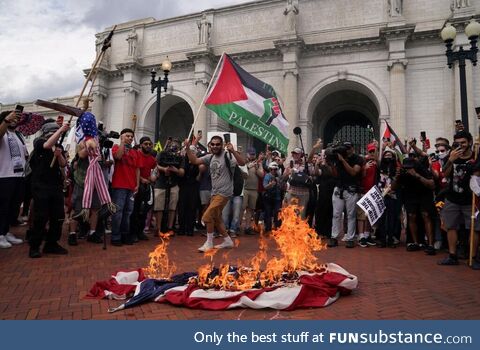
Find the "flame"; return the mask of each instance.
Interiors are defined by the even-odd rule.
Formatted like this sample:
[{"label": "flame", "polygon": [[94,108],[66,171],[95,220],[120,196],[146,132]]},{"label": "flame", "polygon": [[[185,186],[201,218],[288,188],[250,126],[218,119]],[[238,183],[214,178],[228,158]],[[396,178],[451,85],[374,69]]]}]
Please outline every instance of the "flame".
[{"label": "flame", "polygon": [[176,265],[170,261],[168,255],[167,250],[169,243],[170,238],[175,233],[172,232],[160,233],[159,236],[162,242],[157,246],[153,252],[149,253],[150,262],[148,267],[144,268],[144,272],[149,278],[166,279],[170,278],[176,270]]},{"label": "flame", "polygon": [[[301,209],[298,205],[294,204],[281,209],[280,216],[282,223],[281,227],[274,229],[268,237],[264,235],[263,230],[260,231],[259,242],[259,249],[253,258],[247,262],[237,262],[237,267],[224,263],[215,269],[213,259],[218,250],[214,249],[204,253],[204,257],[211,261],[199,267],[197,277],[191,279],[190,283],[194,283],[204,289],[214,288],[232,291],[244,290],[274,286],[279,283],[296,281],[298,271],[317,272],[317,273],[325,271],[325,265],[318,263],[315,253],[327,248],[318,237],[314,229],[310,228],[307,222],[301,219],[298,214]],[[170,265],[166,251],[168,244],[168,238],[157,247],[154,252],[150,253],[150,267],[146,269],[149,276],[169,276],[175,270],[174,265]],[[281,256],[269,258],[268,253],[269,244],[273,239]],[[234,245],[238,246],[240,240],[236,240]],[[223,256],[225,260],[228,254]]]}]

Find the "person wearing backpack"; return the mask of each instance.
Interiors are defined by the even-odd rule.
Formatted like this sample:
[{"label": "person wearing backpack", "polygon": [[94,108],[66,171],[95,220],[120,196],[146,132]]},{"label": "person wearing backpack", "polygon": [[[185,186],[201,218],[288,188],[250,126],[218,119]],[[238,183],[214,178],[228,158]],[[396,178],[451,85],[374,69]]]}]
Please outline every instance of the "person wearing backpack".
[{"label": "person wearing backpack", "polygon": [[0,248],[10,248],[14,244],[20,244],[24,241],[16,237],[9,231],[11,224],[16,222],[19,212],[20,204],[23,197],[24,181],[24,177],[27,155],[27,151],[21,134],[15,131],[19,118],[19,114],[15,111],[5,111],[0,114],[0,218]]},{"label": "person wearing backpack", "polygon": [[222,212],[229,199],[233,194],[234,183],[233,178],[234,169],[237,164],[241,166],[245,165],[245,161],[242,155],[234,149],[233,145],[229,141],[225,145],[227,152],[224,149],[223,139],[219,136],[213,136],[210,142],[210,147],[212,153],[199,158],[190,150],[190,140],[186,138],[185,144],[189,160],[191,164],[198,165],[204,164],[210,168],[212,183],[212,196],[210,204],[204,214],[201,220],[207,225],[207,240],[199,249],[200,252],[205,252],[214,248],[213,241],[214,229],[224,237],[224,241],[220,244],[214,247],[218,249],[225,248],[233,248],[234,244],[225,227],[222,217]]},{"label": "person wearing backpack", "polygon": [[234,170],[233,178],[234,186],[233,191],[233,195],[227,203],[222,212],[223,221],[228,232],[231,238],[236,238],[240,225],[242,215],[243,211],[242,210],[244,190],[244,184],[245,180],[248,176],[246,166],[241,167],[237,165]]}]

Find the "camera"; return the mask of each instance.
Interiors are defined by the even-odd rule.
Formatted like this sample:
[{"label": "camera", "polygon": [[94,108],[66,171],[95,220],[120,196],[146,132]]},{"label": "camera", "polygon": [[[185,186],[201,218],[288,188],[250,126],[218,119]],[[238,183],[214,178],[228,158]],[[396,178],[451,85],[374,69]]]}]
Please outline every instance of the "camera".
[{"label": "camera", "polygon": [[325,150],[325,158],[328,163],[332,164],[336,164],[338,161],[338,154],[342,155],[344,158],[348,156],[347,155],[348,148],[342,144],[338,141],[337,141],[328,145],[328,146]]},{"label": "camera", "polygon": [[121,134],[117,133],[119,132],[111,131],[107,133],[104,129],[104,125],[100,122],[97,127],[98,131],[98,136],[100,149],[109,149],[113,147],[113,141],[110,139],[119,139]]},{"label": "camera", "polygon": [[157,159],[160,166],[169,166],[180,167],[183,157],[179,153],[178,140],[172,140],[172,138],[169,138],[170,141],[168,142],[166,147],[163,151],[158,154]]}]

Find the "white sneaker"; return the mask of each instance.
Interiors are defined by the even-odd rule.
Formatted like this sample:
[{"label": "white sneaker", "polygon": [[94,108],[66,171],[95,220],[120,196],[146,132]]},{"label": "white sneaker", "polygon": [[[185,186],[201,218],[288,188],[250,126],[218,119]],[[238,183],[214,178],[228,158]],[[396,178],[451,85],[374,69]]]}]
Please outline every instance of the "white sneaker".
[{"label": "white sneaker", "polygon": [[0,248],[9,248],[13,246],[9,243],[4,235],[1,235],[0,238]]},{"label": "white sneaker", "polygon": [[24,243],[23,242],[23,240],[16,237],[11,233],[10,232],[6,234],[5,237],[8,242],[15,245]]},{"label": "white sneaker", "polygon": [[442,246],[442,241],[436,241],[434,244],[435,251],[436,250],[440,250]]},{"label": "white sneaker", "polygon": [[232,240],[227,238],[228,239],[224,239],[224,240],[221,244],[217,245],[215,245],[215,248],[218,249],[229,248],[233,248],[234,246],[234,244]]},{"label": "white sneaker", "polygon": [[208,241],[207,241],[199,248],[197,249],[201,252],[206,252],[213,249],[213,243]]}]

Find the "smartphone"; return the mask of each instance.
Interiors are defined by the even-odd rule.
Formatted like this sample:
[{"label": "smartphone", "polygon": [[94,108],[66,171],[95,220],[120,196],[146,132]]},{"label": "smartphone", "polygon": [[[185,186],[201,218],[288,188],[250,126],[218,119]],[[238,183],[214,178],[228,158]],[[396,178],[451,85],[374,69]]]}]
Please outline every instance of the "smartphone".
[{"label": "smartphone", "polygon": [[198,137],[201,137],[202,135],[202,130],[198,130],[197,133]]},{"label": "smartphone", "polygon": [[22,105],[17,104],[15,107],[15,112],[22,113],[24,109],[24,106]]},{"label": "smartphone", "polygon": [[425,141],[426,139],[426,133],[425,131],[421,131],[420,134],[420,139],[421,141]]},{"label": "smartphone", "polygon": [[454,150],[460,147],[459,143],[455,142],[452,144],[452,150]]},{"label": "smartphone", "polygon": [[293,168],[294,166],[294,162],[292,159],[290,162],[290,168]]},{"label": "smartphone", "polygon": [[224,137],[224,141],[225,143],[229,143],[231,142],[230,135],[231,134],[226,133],[222,136]]}]

